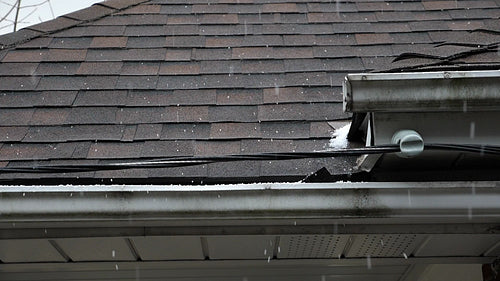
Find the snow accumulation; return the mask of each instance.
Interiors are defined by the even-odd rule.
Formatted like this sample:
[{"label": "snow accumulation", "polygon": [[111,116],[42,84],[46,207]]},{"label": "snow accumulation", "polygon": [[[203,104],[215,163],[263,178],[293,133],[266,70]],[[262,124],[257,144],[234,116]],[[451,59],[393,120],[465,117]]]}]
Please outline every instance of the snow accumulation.
[{"label": "snow accumulation", "polygon": [[329,146],[332,148],[339,149],[343,149],[347,147],[348,143],[347,136],[350,129],[351,124],[350,123],[340,128],[336,129],[332,136],[333,137],[330,141]]}]

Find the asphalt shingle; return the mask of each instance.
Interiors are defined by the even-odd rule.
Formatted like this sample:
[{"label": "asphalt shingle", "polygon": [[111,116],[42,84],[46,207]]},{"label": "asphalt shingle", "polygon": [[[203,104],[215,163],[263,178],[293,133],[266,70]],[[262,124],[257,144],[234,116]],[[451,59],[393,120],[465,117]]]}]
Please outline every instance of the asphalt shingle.
[{"label": "asphalt shingle", "polygon": [[[212,155],[269,152],[310,151],[326,149],[333,130],[332,122],[345,122],[350,116],[342,112],[342,82],[346,73],[385,70],[434,62],[438,59],[406,59],[393,62],[398,55],[411,52],[443,57],[478,48],[469,44],[484,45],[499,42],[499,2],[490,0],[438,1],[337,1],[313,0],[309,1],[225,0],[208,4],[206,0],[111,0],[51,21],[0,37],[0,166],[26,165],[36,160],[45,163],[66,163],[71,159],[77,163],[99,163],[128,159],[197,155]],[[86,173],[86,177],[157,178],[174,178],[181,183],[204,179],[233,181],[282,177],[302,177],[326,166],[332,174],[347,173],[351,167],[341,158],[294,161],[247,161],[170,169],[137,169],[129,171]],[[461,63],[476,63],[486,67],[500,63],[496,52],[460,57]],[[41,175],[18,174],[19,178],[37,178]]]}]

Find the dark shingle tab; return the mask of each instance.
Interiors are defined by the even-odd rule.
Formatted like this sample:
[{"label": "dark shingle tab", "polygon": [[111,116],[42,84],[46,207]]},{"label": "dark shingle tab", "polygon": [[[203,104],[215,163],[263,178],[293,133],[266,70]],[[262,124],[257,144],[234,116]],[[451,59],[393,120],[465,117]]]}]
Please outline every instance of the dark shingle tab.
[{"label": "dark shingle tab", "polygon": [[160,124],[140,124],[136,126],[138,128],[134,131],[134,135],[132,139],[133,140],[156,140],[160,139],[162,131],[164,125]]},{"label": "dark shingle tab", "polygon": [[258,118],[262,121],[295,121],[308,120],[312,121],[329,120],[334,120],[348,117],[349,116],[341,111],[342,104],[338,103],[331,104],[329,103],[309,103],[307,104],[289,104],[263,105],[259,106]]},{"label": "dark shingle tab", "polygon": [[166,97],[167,101],[167,105],[209,105],[216,104],[216,90],[211,89],[201,90],[198,89],[194,90],[175,90],[171,92],[164,93]]},{"label": "dark shingle tab", "polygon": [[306,122],[293,122],[287,121],[289,122],[262,122],[260,125],[262,137],[265,138],[274,140],[275,139],[285,139],[306,138],[310,138],[310,125]]},{"label": "dark shingle tab", "polygon": [[65,18],[74,19],[74,20],[83,21],[87,21],[96,19],[106,15],[108,15],[115,11],[115,9],[106,7],[99,5],[93,5],[94,6],[74,12],[64,15]]},{"label": "dark shingle tab", "polygon": [[35,74],[38,75],[75,75],[80,66],[80,63],[69,62],[69,63],[64,62],[60,63],[56,63],[41,63],[36,70]]},{"label": "dark shingle tab", "polygon": [[79,67],[76,74],[81,75],[107,75],[120,74],[120,72],[122,68],[123,63],[121,62],[82,62]]},{"label": "dark shingle tab", "polygon": [[196,142],[195,147],[195,155],[200,156],[211,156],[216,155],[235,154],[239,154],[241,151],[241,141],[237,140],[218,140],[214,141],[214,140],[205,141],[201,140]]},{"label": "dark shingle tab", "polygon": [[71,158],[72,153],[75,149],[76,144],[72,143],[46,144],[40,144],[17,144],[3,145],[0,150],[0,160],[30,160],[53,159],[66,159]]},{"label": "dark shingle tab", "polygon": [[66,61],[84,61],[87,53],[87,50],[83,49],[50,49],[43,57],[43,61],[53,62]]},{"label": "dark shingle tab", "polygon": [[210,136],[211,139],[241,139],[241,136],[244,135],[248,138],[259,138],[262,136],[260,130],[260,123],[215,123],[211,125]]},{"label": "dark shingle tab", "polygon": [[40,80],[40,77],[34,76],[25,77],[23,76],[0,76],[0,91],[26,91],[35,90]]},{"label": "dark shingle tab", "polygon": [[63,92],[59,91],[42,92],[28,91],[18,91],[14,92],[6,92],[0,93],[0,108],[21,108],[40,107],[63,106],[67,106],[71,105],[76,96],[76,92],[66,91]]},{"label": "dark shingle tab", "polygon": [[52,39],[49,46],[47,47],[54,49],[85,49],[89,48],[93,38],[91,37],[57,37]]},{"label": "dark shingle tab", "polygon": [[145,2],[147,2],[147,0],[107,0],[105,1],[100,3],[97,5],[105,6],[111,8],[118,9],[122,9]]},{"label": "dark shingle tab", "polygon": [[210,135],[210,124],[206,123],[177,123],[175,124],[163,124],[161,132],[161,140],[178,140],[180,139],[185,140],[201,140],[208,139]]},{"label": "dark shingle tab", "polygon": [[25,142],[50,142],[54,143],[61,142],[88,140],[101,141],[120,141],[124,133],[124,126],[104,125],[72,125],[70,126],[38,126],[29,128],[29,129],[22,141]]},{"label": "dark shingle tab", "polygon": [[38,83],[37,90],[47,90],[45,91],[56,90],[102,90],[115,89],[116,82],[118,78],[117,76],[45,76],[40,79],[40,83]]},{"label": "dark shingle tab", "polygon": [[48,47],[53,40],[53,38],[49,37],[38,37],[33,39],[32,39],[23,43],[18,43],[17,46],[18,48],[23,49],[31,49],[29,48],[35,49],[39,49]]},{"label": "dark shingle tab", "polygon": [[213,106],[209,107],[209,112],[208,110],[209,118],[210,122],[256,122],[259,120],[258,111],[258,106],[244,106],[240,105],[236,106],[222,106]]},{"label": "dark shingle tab", "polygon": [[[143,5],[133,6],[118,13],[116,14],[123,15],[128,15],[130,14],[135,15],[154,14],[158,14],[161,10],[162,5],[149,5],[147,2]],[[136,0],[135,4],[139,3]],[[146,2],[148,1],[144,1],[142,2]]]},{"label": "dark shingle tab", "polygon": [[74,106],[124,106],[127,102],[127,91],[122,91],[113,90],[111,91],[79,91],[74,102]]},{"label": "dark shingle tab", "polygon": [[18,63],[14,62],[14,63],[5,62],[1,65],[3,66],[0,68],[0,76],[6,76],[27,75],[33,75],[39,64],[37,63],[28,63],[30,62],[22,63]]},{"label": "dark shingle tab", "polygon": [[26,41],[31,39],[42,34],[41,32],[33,30],[23,29],[14,33],[10,33],[6,34],[0,36],[0,46],[4,46],[5,47],[13,45],[17,43]]},{"label": "dark shingle tab", "polygon": [[120,37],[94,37],[91,43],[90,48],[122,48],[126,47],[127,43],[128,37],[124,37],[122,36]]},{"label": "dark shingle tab", "polygon": [[101,143],[97,142],[92,144],[89,149],[87,157],[90,159],[114,159],[133,158],[137,158],[141,157],[141,151],[144,143],[121,143],[119,142],[115,143],[105,142]]},{"label": "dark shingle tab", "polygon": [[495,1],[485,0],[471,1],[473,0],[465,1],[459,1],[448,0],[444,1],[423,1],[422,3],[426,10],[436,10],[459,9],[482,8],[498,8],[497,2],[496,4]]},{"label": "dark shingle tab", "polygon": [[135,76],[120,76],[116,84],[116,89],[126,89],[130,90],[137,89],[143,90],[141,89],[155,89],[157,84],[158,78],[157,76],[139,76],[133,75]]},{"label": "dark shingle tab", "polygon": [[68,111],[67,119],[65,123],[68,124],[116,124],[117,114],[118,109],[114,107],[75,107]]},{"label": "dark shingle tab", "polygon": [[200,63],[198,62],[164,62],[159,67],[159,71],[156,72],[160,74],[161,75],[195,75],[200,73]]},{"label": "dark shingle tab", "polygon": [[156,157],[179,156],[185,156],[194,155],[194,144],[192,141],[182,140],[177,140],[173,141],[167,140],[161,141],[146,141],[143,146],[142,149],[141,157]]},{"label": "dark shingle tab", "polygon": [[64,29],[65,28],[76,25],[80,21],[73,19],[69,18],[66,18],[62,17],[64,18],[59,18],[49,21],[34,25],[27,28],[28,29],[40,32],[51,32]]},{"label": "dark shingle tab", "polygon": [[21,127],[15,127],[11,126],[13,127],[0,127],[0,141],[3,142],[17,142],[22,140],[25,136],[29,128],[25,126]]}]

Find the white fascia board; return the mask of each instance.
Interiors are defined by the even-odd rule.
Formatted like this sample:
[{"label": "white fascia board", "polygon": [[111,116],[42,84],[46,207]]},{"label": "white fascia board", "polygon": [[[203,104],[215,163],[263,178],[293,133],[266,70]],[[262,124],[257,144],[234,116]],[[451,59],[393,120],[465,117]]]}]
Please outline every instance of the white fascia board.
[{"label": "white fascia board", "polygon": [[431,223],[444,218],[462,218],[466,223],[468,210],[473,210],[474,218],[482,218],[484,222],[500,222],[500,182],[422,182],[360,183],[338,182],[336,183],[272,183],[243,185],[205,186],[12,186],[0,186],[0,223],[58,221],[62,222],[83,221],[123,220],[130,221],[153,220],[180,220],[207,219],[214,220],[241,219],[245,220],[260,219],[300,219],[385,218],[419,218]]},{"label": "white fascia board", "polygon": [[500,69],[492,71],[459,71],[437,72],[393,73],[371,73],[347,74],[344,83],[344,110],[351,112],[411,112],[434,111],[457,111],[500,110]]}]

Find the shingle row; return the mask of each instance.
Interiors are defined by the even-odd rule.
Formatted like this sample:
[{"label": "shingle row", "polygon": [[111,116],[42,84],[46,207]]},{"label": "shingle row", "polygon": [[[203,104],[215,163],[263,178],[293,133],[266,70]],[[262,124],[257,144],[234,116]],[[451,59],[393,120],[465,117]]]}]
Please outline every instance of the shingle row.
[{"label": "shingle row", "polygon": [[[0,38],[0,44],[16,46],[0,52],[0,166],[21,166],[34,164],[89,163],[155,157],[271,152],[312,151],[327,148],[333,129],[349,117],[341,109],[341,83],[347,73],[389,69],[436,63],[454,54],[480,50],[485,45],[499,41],[498,1],[489,0],[465,1],[376,1],[368,0],[346,1],[314,0],[175,0],[113,0]],[[179,178],[220,178],[233,179],[291,176],[304,176],[326,166],[333,173],[349,173],[353,163],[335,159],[287,161],[247,161],[171,169],[143,169],[62,175],[0,175],[4,178],[68,177]],[[492,65],[500,62],[499,54],[493,50],[461,57],[453,63]],[[432,55],[423,60],[419,54]]]},{"label": "shingle row", "polygon": [[14,143],[18,142],[25,143],[55,143],[81,141],[87,140],[128,142],[150,140],[208,140],[237,139],[241,138],[237,133],[247,132],[247,139],[301,139],[330,138],[334,129],[325,122],[316,121],[311,123],[299,121],[286,123],[282,122],[240,123],[180,123],[158,124],[108,125],[100,125],[34,126],[18,126],[0,127],[0,141],[7,143]]},{"label": "shingle row", "polygon": [[4,109],[9,108],[73,107],[96,106],[137,107],[179,106],[190,105],[258,105],[284,103],[307,103],[330,102],[341,102],[341,87],[288,87],[284,88],[276,87],[260,89],[240,89],[176,90],[159,91],[153,90],[141,91],[137,90],[127,91],[123,90],[97,91],[29,91],[4,92],[0,93],[0,108]]},{"label": "shingle row", "polygon": [[19,126],[67,125],[90,124],[128,124],[193,122],[197,123],[208,122],[212,123],[221,122],[249,122],[285,120],[292,121],[306,120],[310,121],[339,119],[349,116],[341,113],[341,103],[323,103],[299,103],[256,105],[245,106],[241,105],[211,106],[167,106],[131,107],[82,107],[62,108],[58,107],[48,108],[9,108],[0,110],[0,124],[4,126],[21,125]]},{"label": "shingle row", "polygon": [[84,142],[78,141],[47,144],[41,143],[5,143],[0,148],[0,162],[13,161],[12,163],[28,160],[85,159],[123,159],[156,158],[175,156],[202,156],[237,154],[269,152],[290,152],[295,151],[300,152],[321,151],[328,148],[328,139],[323,138],[311,139],[268,139],[231,140],[227,139],[194,141],[186,139],[172,140],[167,139],[130,142],[116,142],[102,141]]}]

